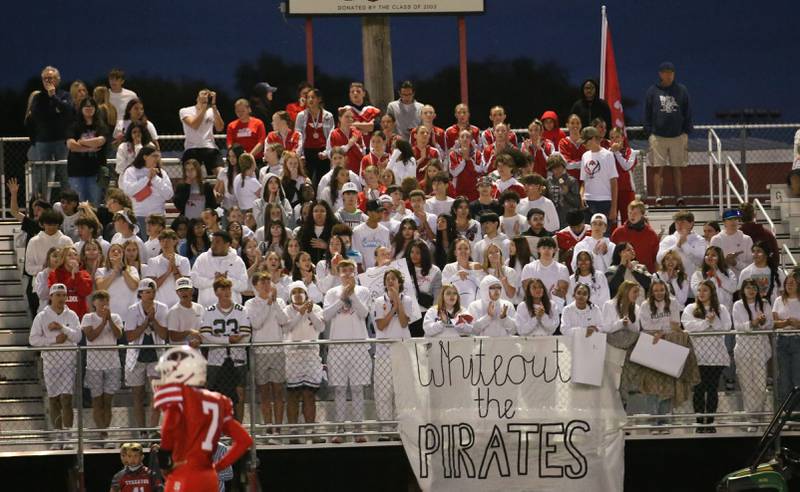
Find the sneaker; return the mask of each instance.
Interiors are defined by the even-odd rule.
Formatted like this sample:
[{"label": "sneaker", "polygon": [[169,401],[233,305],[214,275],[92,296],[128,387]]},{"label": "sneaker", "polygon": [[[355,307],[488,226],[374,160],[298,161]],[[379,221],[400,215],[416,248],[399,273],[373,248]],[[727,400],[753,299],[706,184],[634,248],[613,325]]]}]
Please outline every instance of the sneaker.
[{"label": "sneaker", "polygon": [[683,197],[678,197],[676,201],[676,207],[681,208],[685,208],[686,206],[685,202]]},{"label": "sneaker", "polygon": [[321,437],[313,437],[312,439],[312,443],[315,444],[322,444],[327,442],[325,438]]},{"label": "sneaker", "polygon": [[330,442],[334,444],[340,444],[344,442],[344,439],[340,436],[336,436],[332,438]]},{"label": "sneaker", "polygon": [[354,438],[354,441],[357,443],[365,443],[367,442],[367,438],[364,436],[359,435]]},{"label": "sneaker", "polygon": [[391,437],[386,435],[381,435],[378,439],[379,442],[387,442],[391,441]]},{"label": "sneaker", "polygon": [[291,444],[301,444],[301,440],[298,438],[293,438],[289,440],[290,445]]},{"label": "sneaker", "polygon": [[[67,442],[63,444],[62,449],[67,450],[71,450],[75,449],[75,443],[71,442]],[[65,433],[62,437],[66,440],[70,440],[74,439],[75,436],[71,433]]]},{"label": "sneaker", "polygon": [[[269,438],[266,440],[266,444],[269,445],[279,445],[280,443],[278,439],[273,438]],[[299,444],[299,439],[298,442]]]},{"label": "sneaker", "polygon": [[746,428],[745,431],[749,433],[753,433],[757,432],[758,428],[754,426],[750,426]]},{"label": "sneaker", "polygon": [[659,207],[663,206],[663,198],[661,197],[657,197],[655,201],[655,206]]},{"label": "sneaker", "polygon": [[113,442],[106,442],[103,446],[104,449],[117,449],[117,444]]},{"label": "sneaker", "polygon": [[[55,443],[50,444],[48,448],[48,450],[62,450],[62,445],[61,443],[57,443],[53,442]],[[57,433],[52,435],[52,439],[56,441],[58,441],[62,440],[62,437],[61,433]]]},{"label": "sneaker", "polygon": [[650,434],[653,435],[659,435],[661,434],[661,430],[659,429],[650,429]]}]

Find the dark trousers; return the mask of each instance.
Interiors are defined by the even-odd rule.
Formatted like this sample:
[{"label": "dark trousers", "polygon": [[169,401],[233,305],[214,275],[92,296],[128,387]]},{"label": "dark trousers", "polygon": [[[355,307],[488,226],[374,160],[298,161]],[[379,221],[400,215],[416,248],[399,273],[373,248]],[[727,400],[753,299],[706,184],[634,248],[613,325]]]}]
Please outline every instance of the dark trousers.
[{"label": "dark trousers", "polygon": [[306,148],[304,151],[306,167],[308,174],[313,183],[314,189],[316,190],[320,180],[330,169],[330,160],[324,160],[319,158],[318,154],[326,149],[314,149]]},{"label": "dark trousers", "polygon": [[[723,372],[724,366],[708,366],[700,365],[699,368],[701,382],[693,388],[693,405],[695,413],[716,413],[718,405],[718,390],[720,378]],[[705,423],[713,423],[714,417],[706,417]],[[696,422],[704,424],[704,418],[698,417]]]}]

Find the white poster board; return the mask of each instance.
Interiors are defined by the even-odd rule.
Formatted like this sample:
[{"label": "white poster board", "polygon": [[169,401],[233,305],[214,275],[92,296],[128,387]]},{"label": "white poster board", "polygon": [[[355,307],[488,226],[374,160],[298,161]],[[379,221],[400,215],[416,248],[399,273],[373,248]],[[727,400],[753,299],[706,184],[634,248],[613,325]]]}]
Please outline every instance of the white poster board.
[{"label": "white poster board", "polygon": [[585,327],[573,330],[572,340],[573,344],[572,348],[574,356],[572,367],[572,378],[573,382],[595,386],[601,386],[603,379],[603,371],[606,355],[607,341],[607,337],[606,333],[596,332],[587,338]]},{"label": "white poster board", "polygon": [[570,380],[573,355],[568,337],[515,337],[410,340],[392,345],[392,366],[396,408],[401,438],[409,461],[422,491],[501,491],[616,492],[623,490],[624,468],[624,425],[626,416],[614,380],[624,358],[608,358],[601,387],[573,384]]},{"label": "white poster board", "polygon": [[642,332],[639,337],[630,357],[631,361],[641,365],[676,378],[682,374],[685,363],[689,354],[689,348],[668,341],[663,339],[653,344],[654,337],[646,333]]}]

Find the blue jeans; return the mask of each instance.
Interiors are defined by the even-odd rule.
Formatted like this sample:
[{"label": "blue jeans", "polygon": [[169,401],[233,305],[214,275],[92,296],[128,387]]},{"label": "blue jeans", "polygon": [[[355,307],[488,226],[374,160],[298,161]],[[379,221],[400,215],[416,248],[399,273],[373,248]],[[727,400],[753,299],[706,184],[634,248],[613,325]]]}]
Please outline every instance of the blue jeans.
[{"label": "blue jeans", "polygon": [[99,185],[98,185],[96,176],[75,176],[68,179],[70,188],[71,188],[78,193],[80,201],[88,201],[95,205],[100,203],[102,193]]},{"label": "blue jeans", "polygon": [[795,386],[800,386],[800,336],[784,336],[778,336],[777,348],[778,364],[779,369],[778,376],[778,393],[779,405],[784,400]]},{"label": "blue jeans", "polygon": [[[67,182],[67,171],[66,164],[62,165],[34,165],[31,170],[32,178],[32,194],[47,200],[50,199],[48,187],[48,182],[64,183]],[[49,161],[66,160],[67,156],[67,150],[65,141],[54,141],[50,142],[35,142],[33,149],[32,159],[42,161]]]},{"label": "blue jeans", "polygon": [[616,217],[613,218],[608,216],[610,211],[611,204],[611,200],[595,201],[587,201],[587,208],[585,211],[585,223],[590,224],[591,216],[597,213],[601,213],[605,215],[608,221],[609,225],[605,234],[606,237],[609,237],[612,229],[610,225],[611,221],[616,221]]}]

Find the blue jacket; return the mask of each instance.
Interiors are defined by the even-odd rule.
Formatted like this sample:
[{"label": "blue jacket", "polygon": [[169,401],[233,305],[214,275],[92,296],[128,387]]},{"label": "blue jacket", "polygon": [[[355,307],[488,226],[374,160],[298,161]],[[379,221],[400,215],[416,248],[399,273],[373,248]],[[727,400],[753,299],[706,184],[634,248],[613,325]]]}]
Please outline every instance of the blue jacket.
[{"label": "blue jacket", "polygon": [[669,87],[654,85],[649,88],[645,97],[644,122],[644,130],[648,134],[664,137],[676,137],[684,133],[689,134],[693,129],[689,96],[688,92],[685,86],[674,81]]}]

